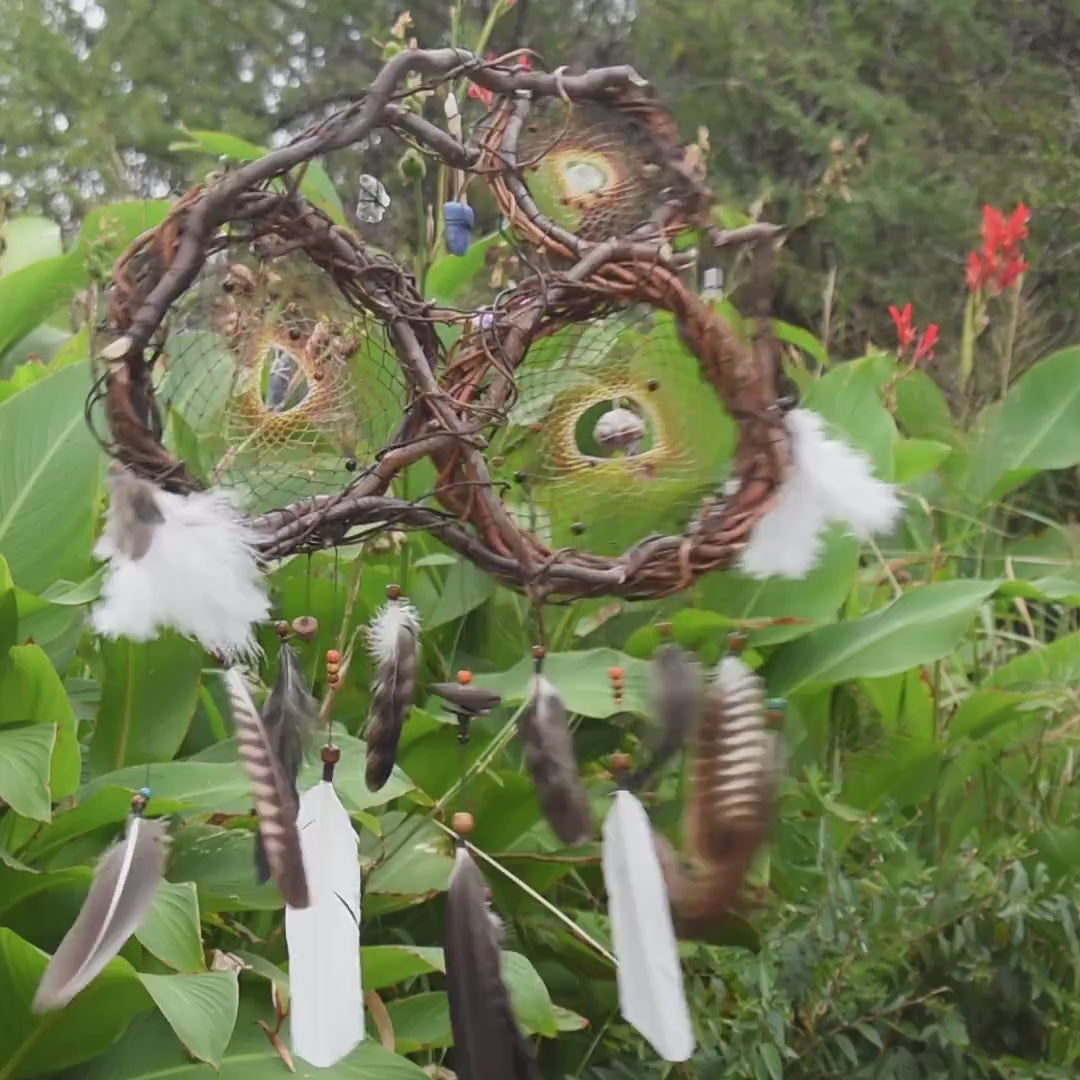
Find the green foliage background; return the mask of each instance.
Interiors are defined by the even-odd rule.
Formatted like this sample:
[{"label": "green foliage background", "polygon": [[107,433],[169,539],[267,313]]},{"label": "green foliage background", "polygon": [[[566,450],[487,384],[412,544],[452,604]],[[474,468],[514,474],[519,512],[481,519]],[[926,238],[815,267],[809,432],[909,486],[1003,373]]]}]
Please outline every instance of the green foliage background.
[{"label": "green foliage background", "polygon": [[[700,1051],[686,1066],[664,1068],[619,1017],[596,848],[562,851],[544,823],[511,735],[527,687],[528,607],[422,535],[284,563],[270,577],[278,611],[318,617],[321,636],[302,650],[318,690],[323,652],[347,644],[396,580],[419,607],[425,626],[421,697],[407,724],[395,777],[376,797],[361,779],[369,666],[354,663],[335,709],[344,752],[338,787],[359,831],[365,867],[363,977],[391,1018],[393,1049],[377,1033],[324,1077],[405,1080],[453,1067],[440,944],[450,849],[443,820],[458,804],[462,779],[454,725],[422,688],[467,666],[506,703],[477,727],[466,758],[467,789],[496,906],[508,921],[506,975],[546,1077],[870,1078],[1074,1076],[1080,1060],[1080,842],[1076,766],[1080,642],[1075,471],[1080,459],[1080,349],[1075,344],[1075,157],[1077,4],[1045,3],[656,3],[632,9],[519,0],[494,27],[494,48],[529,42],[552,62],[633,60],[673,103],[686,131],[708,126],[711,173],[729,212],[802,220],[823,199],[828,212],[798,232],[783,266],[779,337],[792,343],[788,370],[804,399],[902,488],[905,522],[880,548],[831,533],[820,566],[802,583],[710,575],[681,597],[649,605],[588,602],[550,613],[550,675],[572,712],[577,753],[598,815],[612,787],[604,762],[615,748],[637,753],[644,726],[617,714],[604,673],[614,663],[627,670],[626,708],[647,713],[647,662],[667,621],[677,641],[713,662],[732,628],[744,629],[770,692],[787,696],[789,768],[772,845],[753,873],[756,905],[683,955]],[[265,1031],[288,984],[279,896],[253,884],[250,802],[216,671],[195,646],[168,635],[151,644],[101,643],[84,626],[102,577],[90,551],[101,520],[103,462],[82,419],[93,294],[118,251],[167,212],[169,194],[225,156],[242,159],[369,81],[398,9],[330,3],[69,4],[0,0],[0,167],[12,184],[0,274],[0,1077],[259,1079],[287,1071]],[[105,973],[60,1014],[30,1016],[32,992],[149,769],[153,812],[177,816],[173,863],[151,917]],[[305,193],[344,220],[361,170],[384,174],[398,208],[378,240],[416,259],[428,296],[485,296],[493,269],[479,258],[453,259],[419,244],[411,194],[394,172],[399,146],[341,155],[306,174]],[[1033,206],[1032,271],[1018,291],[990,306],[970,386],[957,382],[963,253],[974,243],[981,200]],[[881,348],[884,305],[909,299],[943,330],[936,369],[911,372]],[[848,177],[849,198],[821,183],[836,138],[847,145],[869,134],[867,162]],[[650,804],[656,826],[677,839],[683,787],[673,769]],[[425,46],[446,41],[446,11],[414,4],[415,32]],[[457,40],[473,41],[489,10],[463,4]],[[436,169],[418,191],[430,203]]]}]

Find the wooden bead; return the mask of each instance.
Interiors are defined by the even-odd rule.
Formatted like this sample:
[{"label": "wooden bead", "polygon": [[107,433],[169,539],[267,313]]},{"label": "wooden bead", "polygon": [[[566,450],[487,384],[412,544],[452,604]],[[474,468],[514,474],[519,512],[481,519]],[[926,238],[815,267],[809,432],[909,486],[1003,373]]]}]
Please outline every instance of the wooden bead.
[{"label": "wooden bead", "polygon": [[745,633],[739,632],[734,632],[728,635],[727,644],[729,651],[737,655],[745,649],[748,643],[748,637]]},{"label": "wooden bead", "polygon": [[320,754],[322,762],[325,764],[335,765],[339,762],[341,755],[341,751],[336,745],[328,744],[323,747]]},{"label": "wooden bead", "polygon": [[389,584],[386,589],[386,594],[389,600],[396,600],[400,598],[401,594],[400,586],[396,584]]},{"label": "wooden bead", "polygon": [[292,625],[292,630],[301,640],[309,642],[313,640],[317,637],[319,630],[318,620],[312,616],[302,616],[293,620]]},{"label": "wooden bead", "polygon": [[452,828],[459,836],[466,836],[472,832],[475,824],[473,815],[465,811],[458,811],[453,815],[452,822]]},{"label": "wooden bead", "polygon": [[611,755],[610,761],[612,769],[616,771],[628,771],[631,765],[631,760],[628,754],[621,752],[617,752]]},{"label": "wooden bead", "polygon": [[341,655],[339,651],[335,649],[327,650],[326,658],[328,664],[336,664],[340,663]]},{"label": "wooden bead", "polygon": [[337,676],[340,671],[340,665],[336,663],[328,663],[326,667],[327,673],[330,676]]},{"label": "wooden bead", "polygon": [[546,648],[542,645],[534,645],[531,650],[532,656],[534,660],[543,660],[546,656]]},{"label": "wooden bead", "polygon": [[291,631],[291,628],[289,622],[285,620],[278,620],[274,625],[275,632],[279,638],[283,639],[288,636]]},{"label": "wooden bead", "polygon": [[462,669],[457,672],[457,682],[463,686],[469,685],[473,679],[473,673],[467,669]]}]

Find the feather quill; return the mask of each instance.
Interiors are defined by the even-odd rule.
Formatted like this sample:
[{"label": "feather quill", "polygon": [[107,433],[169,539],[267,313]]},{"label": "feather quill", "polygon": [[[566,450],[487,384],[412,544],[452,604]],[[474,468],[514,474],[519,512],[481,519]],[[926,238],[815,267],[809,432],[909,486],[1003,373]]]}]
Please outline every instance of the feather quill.
[{"label": "feather quill", "polygon": [[364,1013],[360,958],[361,877],[356,832],[331,783],[324,779],[300,798],[298,826],[311,903],[304,910],[286,906],[285,927],[289,958],[291,1042],[294,1053],[317,1068],[328,1068],[351,1052],[364,1037]]},{"label": "feather quill", "polygon": [[403,599],[391,598],[378,612],[367,630],[367,643],[376,665],[371,702],[366,730],[367,755],[365,779],[370,791],[379,791],[392,774],[403,724],[414,699],[419,655],[418,639],[420,627],[419,616],[412,604]]},{"label": "feather quill", "polygon": [[471,1080],[540,1080],[540,1075],[514,1017],[509,994],[502,979],[498,929],[488,909],[485,880],[463,844],[457,849],[448,892],[445,955],[448,999],[458,1075]]},{"label": "feather quill", "polygon": [[[296,780],[303,761],[305,738],[317,723],[317,704],[311,693],[296,650],[284,641],[280,646],[278,674],[273,687],[262,708],[262,719],[270,745],[292,794],[293,800],[299,801]],[[259,885],[270,879],[270,870],[261,833],[256,834],[256,875]]]},{"label": "feather quill", "polygon": [[524,747],[524,759],[533,781],[543,813],[562,842],[570,846],[582,842],[595,832],[595,824],[586,793],[580,777],[564,703],[554,686],[542,674],[534,675],[530,704],[519,716],[517,730]]},{"label": "feather quill", "polygon": [[256,813],[270,873],[286,903],[296,908],[306,908],[309,902],[308,889],[296,826],[298,806],[294,791],[275,754],[262,719],[252,700],[242,674],[236,667],[225,672],[224,680],[235,722],[239,754],[252,785]]},{"label": "feather quill", "polygon": [[618,790],[603,826],[602,864],[614,950],[618,961],[617,982],[622,1017],[642,1034],[662,1058],[673,1063],[689,1060],[695,1045],[684,988],[669,899],[658,855],[651,842],[652,832],[646,811],[630,791]]},{"label": "feather quill", "polygon": [[125,838],[105,853],[98,866],[88,894],[76,919],[54,954],[41,980],[32,1003],[32,1011],[39,1014],[63,1007],[93,980],[116,955],[146,916],[163,877],[170,843],[165,820],[148,820],[134,814],[129,818]]},{"label": "feather quill", "polygon": [[769,511],[756,523],[740,559],[740,568],[751,577],[783,576],[802,579],[820,558],[825,528],[830,521],[842,524],[861,539],[893,529],[902,507],[893,487],[874,477],[870,461],[860,452],[841,440],[828,437],[822,417],[808,409],[793,409],[786,417],[792,448],[792,465]]},{"label": "feather quill", "polygon": [[649,757],[631,776],[628,785],[631,790],[638,790],[679,751],[696,728],[701,713],[703,688],[700,667],[693,658],[676,644],[665,644],[658,649],[652,666],[654,707],[659,734]]},{"label": "feather quill", "polygon": [[110,470],[111,497],[105,528],[94,550],[95,558],[109,562],[101,600],[90,616],[95,630],[106,637],[125,636],[137,641],[152,640],[165,628],[173,628],[229,661],[259,655],[251,625],[268,617],[269,607],[264,581],[254,554],[255,535],[225,492],[213,489],[184,496],[164,491],[119,466]]}]

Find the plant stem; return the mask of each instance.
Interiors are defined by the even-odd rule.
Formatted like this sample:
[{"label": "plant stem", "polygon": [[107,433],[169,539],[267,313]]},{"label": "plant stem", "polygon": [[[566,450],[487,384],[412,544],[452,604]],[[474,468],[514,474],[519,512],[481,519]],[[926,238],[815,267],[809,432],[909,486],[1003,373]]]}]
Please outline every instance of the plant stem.
[{"label": "plant stem", "polygon": [[1000,396],[1003,400],[1006,395],[1009,387],[1019,317],[1021,293],[1023,279],[1021,275],[1013,285],[1011,294],[1010,315],[1005,350],[1002,360]]}]

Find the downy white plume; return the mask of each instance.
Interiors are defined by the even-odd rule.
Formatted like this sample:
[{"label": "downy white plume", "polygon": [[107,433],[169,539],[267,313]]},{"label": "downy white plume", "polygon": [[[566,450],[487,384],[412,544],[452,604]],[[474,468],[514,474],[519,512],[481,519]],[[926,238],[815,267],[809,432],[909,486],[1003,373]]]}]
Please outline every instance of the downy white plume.
[{"label": "downy white plume", "polygon": [[415,695],[419,648],[420,618],[414,606],[406,600],[393,596],[376,614],[366,631],[366,641],[376,667],[365,737],[367,746],[366,783],[370,791],[378,791],[384,786],[392,772],[401,731]]},{"label": "downy white plume", "polygon": [[618,790],[603,826],[602,865],[614,951],[618,962],[617,979],[621,1016],[641,1033],[661,1057],[670,1062],[687,1061],[695,1047],[668,895],[654,843],[649,819],[639,800],[627,790]]},{"label": "downy white plume", "polygon": [[360,958],[361,877],[356,832],[331,783],[325,779],[302,795],[297,821],[311,904],[302,910],[286,906],[285,929],[289,958],[291,1046],[295,1054],[317,1068],[328,1068],[350,1053],[364,1037],[364,1013]]},{"label": "downy white plume", "polygon": [[146,916],[163,878],[170,843],[165,820],[148,820],[134,814],[128,820],[125,838],[106,852],[97,867],[92,884],[78,916],[54,954],[40,982],[32,1004],[33,1013],[42,1013],[62,1008],[95,978],[118,953]]},{"label": "downy white plume", "polygon": [[137,641],[153,640],[163,629],[173,628],[229,661],[259,655],[251,624],[267,618],[270,610],[263,579],[254,556],[254,534],[226,492],[214,489],[184,496],[163,491],[122,468],[110,470],[111,498],[105,529],[94,550],[95,557],[110,562],[100,601],[91,614],[94,630],[110,638],[125,636]]},{"label": "downy white plume", "polygon": [[793,409],[786,418],[792,445],[792,466],[779,491],[773,506],[755,526],[740,559],[740,570],[753,577],[762,578],[774,575],[801,579],[812,569],[820,557],[823,531],[831,521],[845,525],[859,539],[889,531],[895,524],[902,507],[893,487],[873,476],[871,463],[860,451],[827,435],[822,418],[809,409]]}]

